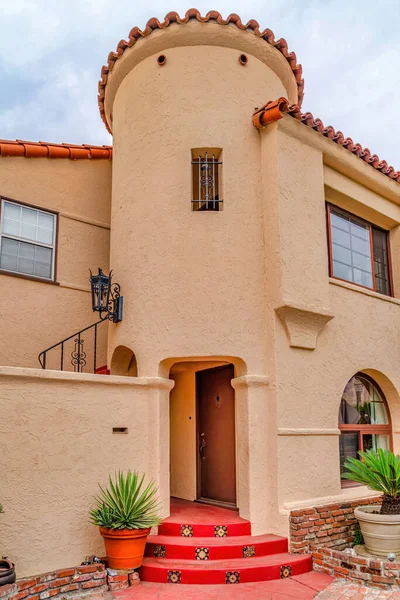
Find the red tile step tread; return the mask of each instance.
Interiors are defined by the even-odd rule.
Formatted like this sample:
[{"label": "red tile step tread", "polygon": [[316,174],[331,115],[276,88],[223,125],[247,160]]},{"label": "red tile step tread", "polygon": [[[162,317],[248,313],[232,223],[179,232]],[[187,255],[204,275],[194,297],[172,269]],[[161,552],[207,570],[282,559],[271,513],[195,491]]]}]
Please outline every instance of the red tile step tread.
[{"label": "red tile step tread", "polygon": [[314,572],[285,579],[239,585],[220,586],[216,585],[167,585],[155,583],[141,583],[140,587],[131,588],[113,593],[113,596],[119,600],[177,600],[200,600],[246,600],[250,599],[255,600],[311,600],[316,597],[319,592],[323,590],[332,582],[333,578],[325,574]]},{"label": "red tile step tread", "polygon": [[[251,526],[250,522],[240,517],[236,511],[209,505],[192,502],[173,498],[171,501],[171,516],[163,521],[158,530],[159,535],[178,536],[182,536],[183,529],[187,529],[185,533],[195,537],[216,537],[218,531],[222,534],[229,536],[247,536],[251,534]],[[226,527],[226,532],[220,529],[221,527]]]},{"label": "red tile step tread", "polygon": [[257,557],[213,561],[203,560],[177,560],[145,557],[140,573],[141,581],[160,583],[201,584],[210,584],[245,583],[265,581],[285,578],[291,576],[297,576],[309,572],[312,568],[311,555],[293,555],[286,553],[280,553],[272,555]]},{"label": "red tile step tread", "polygon": [[253,556],[262,556],[280,553],[288,550],[288,539],[274,535],[270,535],[250,536],[217,537],[205,538],[182,537],[159,535],[153,536],[149,536],[146,547],[146,556],[170,559],[177,559],[196,560],[196,555],[203,549],[208,549],[207,556],[208,560],[212,560],[249,558]]}]

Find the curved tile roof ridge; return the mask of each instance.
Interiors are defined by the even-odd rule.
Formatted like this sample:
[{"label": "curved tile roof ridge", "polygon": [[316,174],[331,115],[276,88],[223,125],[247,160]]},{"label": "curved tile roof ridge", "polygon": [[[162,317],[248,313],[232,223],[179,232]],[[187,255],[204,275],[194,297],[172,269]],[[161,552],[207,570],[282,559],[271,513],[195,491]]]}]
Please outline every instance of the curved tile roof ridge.
[{"label": "curved tile roof ridge", "polygon": [[84,144],[80,145],[67,144],[65,143],[57,144],[41,141],[35,142],[20,140],[6,140],[0,139],[0,156],[7,157],[49,158],[65,158],[73,160],[84,159],[112,159],[112,146],[96,146]]},{"label": "curved tile roof ridge", "polygon": [[276,100],[268,102],[254,113],[253,118],[253,124],[260,130],[270,123],[274,122],[282,118],[282,113],[286,113],[348,150],[378,171],[389,177],[400,184],[400,171],[397,171],[384,160],[381,160],[378,155],[374,154],[367,148],[363,148],[360,143],[356,143],[349,137],[345,138],[344,134],[340,131],[336,131],[332,126],[325,126],[321,119],[315,118],[311,112],[307,112],[303,113],[299,105],[289,105],[288,100],[283,97]]},{"label": "curved tile roof ridge", "polygon": [[105,89],[107,82],[109,73],[113,70],[115,63],[123,54],[127,48],[131,47],[140,39],[148,36],[155,30],[160,29],[164,29],[172,23],[185,24],[191,19],[195,19],[202,23],[206,23],[210,21],[215,21],[221,25],[234,24],[239,30],[249,30],[259,37],[264,39],[267,43],[278,49],[288,61],[297,82],[299,107],[301,106],[304,94],[304,80],[302,77],[302,65],[297,63],[297,58],[295,52],[289,52],[286,40],[282,38],[275,40],[275,36],[270,29],[260,30],[259,22],[251,18],[245,25],[237,14],[231,13],[225,20],[218,11],[211,10],[203,17],[198,9],[190,8],[182,19],[177,12],[173,11],[168,13],[165,17],[164,21],[160,22],[157,18],[153,17],[147,23],[143,31],[136,27],[129,32],[129,41],[121,40],[118,44],[115,52],[109,52],[107,65],[102,66],[101,73],[101,78],[98,85],[98,101],[101,117],[108,131],[111,133],[105,115],[104,101],[105,97]]}]

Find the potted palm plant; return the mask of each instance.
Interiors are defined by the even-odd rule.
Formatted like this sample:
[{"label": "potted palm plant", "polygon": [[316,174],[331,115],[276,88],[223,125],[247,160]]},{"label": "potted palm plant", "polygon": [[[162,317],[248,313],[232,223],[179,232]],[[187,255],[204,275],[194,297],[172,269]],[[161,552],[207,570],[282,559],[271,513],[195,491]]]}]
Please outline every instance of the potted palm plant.
[{"label": "potted palm plant", "polygon": [[104,488],[99,485],[100,493],[95,497],[96,507],[90,511],[90,519],[93,524],[97,525],[104,540],[109,567],[116,569],[129,569],[141,567],[146,541],[152,527],[158,525],[161,521],[158,511],[161,504],[156,496],[158,491],[153,480],[144,487],[145,475],[129,471],[125,474],[120,471],[113,477],[109,476],[108,487]]},{"label": "potted palm plant", "polygon": [[386,556],[390,553],[400,553],[400,455],[394,455],[390,450],[377,449],[364,452],[359,452],[360,460],[349,456],[345,463],[346,471],[342,477],[366,485],[369,489],[383,493],[382,505],[361,506],[355,509],[355,517],[358,519],[367,549],[374,554]]},{"label": "potted palm plant", "polygon": [[[0,586],[13,583],[16,581],[16,577],[15,568],[14,564],[5,557],[0,559]],[[2,504],[0,504],[0,513],[4,513]]]}]

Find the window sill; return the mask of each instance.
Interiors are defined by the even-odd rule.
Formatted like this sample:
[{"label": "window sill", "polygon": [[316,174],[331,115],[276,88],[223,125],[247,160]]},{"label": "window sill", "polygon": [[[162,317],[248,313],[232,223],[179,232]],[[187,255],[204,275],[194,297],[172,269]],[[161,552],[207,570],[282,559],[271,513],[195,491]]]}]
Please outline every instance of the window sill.
[{"label": "window sill", "polygon": [[369,296],[391,303],[395,304],[400,306],[400,299],[385,295],[354,284],[341,280],[335,278],[329,277],[329,283],[343,288]]},{"label": "window sill", "polygon": [[10,271],[0,269],[0,275],[4,275],[9,276],[25,279],[41,283],[49,284],[54,285],[60,285],[59,282],[52,280],[33,276],[21,273],[17,273]]}]

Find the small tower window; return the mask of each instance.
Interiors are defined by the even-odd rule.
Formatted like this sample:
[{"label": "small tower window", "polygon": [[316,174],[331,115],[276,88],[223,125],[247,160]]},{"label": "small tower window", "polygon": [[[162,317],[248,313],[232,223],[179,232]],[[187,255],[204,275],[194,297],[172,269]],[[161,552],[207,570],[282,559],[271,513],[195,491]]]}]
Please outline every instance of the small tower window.
[{"label": "small tower window", "polygon": [[222,178],[221,175],[222,164],[221,157],[221,149],[212,148],[208,149],[200,148],[202,149],[192,149],[192,211],[218,211],[222,210],[221,183]]}]

